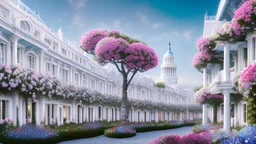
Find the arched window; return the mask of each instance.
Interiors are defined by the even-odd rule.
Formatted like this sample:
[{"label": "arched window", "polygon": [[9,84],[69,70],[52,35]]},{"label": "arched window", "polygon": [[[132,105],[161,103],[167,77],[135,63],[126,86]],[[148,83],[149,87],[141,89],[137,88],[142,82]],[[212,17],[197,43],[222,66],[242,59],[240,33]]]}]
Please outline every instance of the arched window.
[{"label": "arched window", "polygon": [[27,68],[34,69],[35,69],[36,59],[34,55],[30,54],[28,54],[27,57]]},{"label": "arched window", "polygon": [[20,27],[26,31],[30,32],[30,27],[28,22],[23,20],[20,22]]}]

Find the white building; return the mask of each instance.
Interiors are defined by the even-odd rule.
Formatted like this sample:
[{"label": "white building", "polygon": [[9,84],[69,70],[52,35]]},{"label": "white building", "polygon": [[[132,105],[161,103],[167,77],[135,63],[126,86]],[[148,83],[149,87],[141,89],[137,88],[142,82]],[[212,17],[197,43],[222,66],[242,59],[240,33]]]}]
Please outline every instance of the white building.
[{"label": "white building", "polygon": [[[63,36],[61,29],[56,33],[52,32],[46,25],[37,13],[32,10],[19,0],[0,0],[0,64],[15,65],[19,64],[24,68],[32,68],[38,73],[48,73],[60,80],[62,84],[81,86],[98,91],[103,94],[111,94],[121,97],[122,81],[120,74],[110,65],[102,67],[92,60],[85,56],[84,51],[77,47]],[[82,105],[78,103],[61,101],[62,100],[51,100],[47,98],[41,97],[39,99],[35,99],[36,117],[37,124],[49,124],[52,119],[56,120],[59,125],[64,123],[64,119],[71,120],[73,119],[76,123],[80,123],[84,121],[94,121],[99,119],[116,120],[120,119],[120,107],[109,107],[102,105]],[[128,97],[133,99],[159,101],[171,104],[186,104],[192,100],[187,100],[189,96],[183,88],[179,87],[175,88],[171,87],[167,87],[161,90],[155,87],[153,79],[143,74],[138,73],[130,85],[128,91]],[[26,108],[24,99],[16,93],[9,95],[0,94],[0,119],[9,118],[17,125],[17,116],[20,124],[26,123],[26,117],[31,117],[31,103],[28,104],[28,112],[25,111]],[[152,111],[140,110],[131,108],[129,116],[129,121],[149,121],[154,120],[156,121],[185,119],[185,117],[190,119],[195,118],[199,118],[200,113],[190,112],[185,115],[185,112],[176,112]],[[178,81],[175,75],[175,81]]]},{"label": "white building", "polygon": [[[218,107],[217,120],[219,122],[224,122],[224,129],[229,132],[230,126],[245,125],[247,121],[246,118],[246,102],[242,101],[238,104],[232,103],[230,106],[230,94],[234,93],[231,82],[235,75],[239,73],[242,69],[246,68],[248,64],[255,62],[256,59],[254,50],[253,45],[255,45],[255,34],[253,35],[247,35],[247,39],[242,42],[232,43],[228,43],[217,42],[216,50],[222,51],[224,56],[224,62],[221,64],[208,64],[206,68],[203,68],[203,86],[208,88],[212,94],[221,93],[224,95],[224,103]],[[216,16],[211,16],[205,15],[203,36],[211,37],[215,34],[217,30],[221,28],[224,23],[232,20],[235,10],[245,1],[241,0],[221,0],[218,9]],[[203,105],[203,123],[206,124],[213,121],[213,108],[209,106]],[[230,116],[230,109],[232,110],[233,116]]]}]

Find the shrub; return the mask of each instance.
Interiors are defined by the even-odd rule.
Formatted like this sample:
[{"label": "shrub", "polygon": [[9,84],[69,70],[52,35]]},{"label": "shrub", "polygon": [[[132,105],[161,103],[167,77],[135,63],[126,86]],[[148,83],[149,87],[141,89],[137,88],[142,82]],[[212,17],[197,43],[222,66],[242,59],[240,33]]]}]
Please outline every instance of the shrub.
[{"label": "shrub", "polygon": [[117,126],[119,127],[114,127],[106,130],[104,131],[104,135],[108,137],[115,138],[123,138],[132,137],[136,135],[136,131],[130,127],[128,126]]},{"label": "shrub", "polygon": [[183,136],[182,139],[182,144],[188,144],[190,143],[195,144],[193,143],[202,144],[209,144],[211,141],[211,134],[207,132],[202,132],[204,133],[196,134],[188,134]]},{"label": "shrub", "polygon": [[180,136],[176,135],[167,135],[165,136],[159,137],[159,138],[150,142],[150,144],[182,144],[182,142]]}]

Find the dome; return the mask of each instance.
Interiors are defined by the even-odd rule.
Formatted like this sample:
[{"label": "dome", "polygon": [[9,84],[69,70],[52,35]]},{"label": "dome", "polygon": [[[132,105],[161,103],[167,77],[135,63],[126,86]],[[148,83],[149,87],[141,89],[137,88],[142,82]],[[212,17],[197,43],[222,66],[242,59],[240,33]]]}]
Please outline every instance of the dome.
[{"label": "dome", "polygon": [[171,49],[168,49],[165,54],[164,56],[174,56],[173,51],[172,53]]}]

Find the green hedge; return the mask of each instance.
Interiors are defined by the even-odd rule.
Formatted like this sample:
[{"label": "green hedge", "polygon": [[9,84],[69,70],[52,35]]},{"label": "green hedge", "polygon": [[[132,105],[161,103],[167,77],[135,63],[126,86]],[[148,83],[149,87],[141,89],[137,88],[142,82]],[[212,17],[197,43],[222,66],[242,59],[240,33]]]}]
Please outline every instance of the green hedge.
[{"label": "green hedge", "polygon": [[104,133],[104,130],[108,128],[110,128],[110,126],[105,126],[107,127],[96,128],[98,129],[85,130],[69,132],[62,132],[58,133],[58,136],[52,138],[44,139],[24,140],[18,139],[12,139],[4,137],[0,137],[0,141],[5,144],[55,144],[62,141],[66,141],[70,140],[86,138],[94,137],[105,134]]},{"label": "green hedge", "polygon": [[[99,136],[104,134],[104,130],[113,127],[111,126],[105,126],[103,127],[95,129],[85,130],[84,130],[72,132],[62,132],[58,133],[59,135],[55,137],[46,139],[38,139],[30,140],[12,139],[4,137],[0,135],[0,142],[6,144],[55,144],[62,141],[65,141],[77,139],[87,138]],[[150,126],[141,128],[135,128],[136,132],[145,132],[150,131],[161,130],[177,128],[185,126],[191,126],[195,125],[195,123],[191,123],[189,124],[171,125],[154,126]],[[115,135],[111,136],[111,135],[108,137],[119,138],[123,137],[123,135]],[[131,135],[126,135],[127,137]]]},{"label": "green hedge", "polygon": [[136,136],[136,132],[134,133],[108,133],[110,132],[106,133],[105,131],[104,135],[107,137],[114,138],[126,138]]}]

